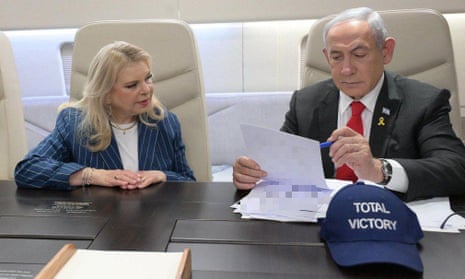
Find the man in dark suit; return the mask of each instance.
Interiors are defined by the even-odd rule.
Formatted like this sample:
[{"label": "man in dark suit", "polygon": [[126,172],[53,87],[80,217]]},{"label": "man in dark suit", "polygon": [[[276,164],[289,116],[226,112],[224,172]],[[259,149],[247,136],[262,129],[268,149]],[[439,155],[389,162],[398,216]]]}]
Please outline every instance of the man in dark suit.
[{"label": "man in dark suit", "polygon": [[[344,11],[326,25],[324,31],[325,47],[323,51],[331,70],[332,78],[305,88],[294,93],[281,130],[290,133],[322,141],[333,141],[331,148],[321,151],[325,176],[331,178],[349,179],[338,174],[345,168],[359,179],[378,183],[393,191],[406,200],[465,193],[465,148],[462,142],[454,133],[449,117],[450,106],[449,102],[450,92],[445,89],[441,90],[426,84],[385,71],[384,66],[392,60],[395,44],[394,38],[388,36],[382,19],[379,14],[368,8],[357,8]],[[253,159],[243,156],[237,159],[233,168],[233,181],[238,189],[251,189],[266,173]],[[352,102],[361,103],[362,108],[359,131],[348,123],[352,121]]]}]

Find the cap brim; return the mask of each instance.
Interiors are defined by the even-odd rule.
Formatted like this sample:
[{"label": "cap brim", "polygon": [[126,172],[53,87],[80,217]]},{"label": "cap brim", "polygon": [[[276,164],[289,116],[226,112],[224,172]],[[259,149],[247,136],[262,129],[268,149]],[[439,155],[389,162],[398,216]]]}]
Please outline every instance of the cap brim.
[{"label": "cap brim", "polygon": [[382,241],[355,241],[351,242],[327,242],[327,244],[333,259],[338,265],[347,267],[365,264],[384,263],[394,264],[406,267],[418,272],[423,272],[423,266],[417,246],[414,244],[405,244],[396,242]]}]

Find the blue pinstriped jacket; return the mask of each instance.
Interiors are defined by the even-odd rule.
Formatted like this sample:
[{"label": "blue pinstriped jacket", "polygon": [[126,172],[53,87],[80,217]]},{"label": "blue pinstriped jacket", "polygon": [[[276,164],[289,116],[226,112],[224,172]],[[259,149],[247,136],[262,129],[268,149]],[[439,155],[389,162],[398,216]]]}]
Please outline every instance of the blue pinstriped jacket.
[{"label": "blue pinstriped jacket", "polygon": [[[32,150],[17,165],[15,169],[16,186],[26,188],[73,189],[69,184],[69,175],[86,167],[101,169],[123,169],[122,162],[115,138],[113,136],[109,147],[103,151],[93,152],[87,149],[77,138],[77,126],[81,118],[81,112],[74,108],[66,108],[60,112],[57,118],[56,125],[52,132]],[[150,127],[138,122],[138,146],[139,170],[159,170],[166,173],[168,181],[179,180],[195,180],[194,174],[188,165],[185,155],[185,148],[181,135],[180,124],[175,114],[167,111],[165,119],[157,122],[157,127]]]}]

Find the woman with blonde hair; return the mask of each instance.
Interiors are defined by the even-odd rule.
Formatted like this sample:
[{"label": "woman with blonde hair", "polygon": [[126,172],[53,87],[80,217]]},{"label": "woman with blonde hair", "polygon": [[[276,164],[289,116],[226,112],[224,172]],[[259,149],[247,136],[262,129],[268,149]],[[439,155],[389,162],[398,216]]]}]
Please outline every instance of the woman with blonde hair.
[{"label": "woman with blonde hair", "polygon": [[188,164],[185,155],[185,147],[182,139],[180,125],[176,115],[166,110],[153,94],[154,88],[151,69],[151,56],[144,50],[134,45],[122,41],[109,44],[103,47],[92,60],[82,100],[61,106],[54,130],[17,165],[15,171],[15,179],[18,187],[60,189],[72,189],[76,186],[95,185],[109,187],[119,187],[123,189],[137,189],[169,180],[196,180]]}]

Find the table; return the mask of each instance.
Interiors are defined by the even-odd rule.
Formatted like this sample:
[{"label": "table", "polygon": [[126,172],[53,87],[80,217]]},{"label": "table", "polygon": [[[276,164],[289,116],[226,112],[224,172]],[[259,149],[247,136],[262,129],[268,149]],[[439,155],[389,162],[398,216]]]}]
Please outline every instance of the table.
[{"label": "table", "polygon": [[[223,182],[207,183],[185,182],[168,182],[141,190],[129,191],[99,187],[80,188],[72,191],[60,191],[25,189],[17,189],[14,182],[0,181],[0,278],[32,278],[65,243],[72,243],[81,249],[162,251],[181,251],[185,248],[190,248],[192,252],[193,278],[359,278],[363,276],[386,278],[465,278],[465,233],[453,234],[426,232],[420,244],[421,255],[425,268],[424,274],[418,274],[401,267],[390,265],[374,265],[351,268],[340,268],[332,260],[325,246],[319,239],[319,225],[307,223],[287,223],[259,220],[242,220],[239,214],[234,214],[229,206],[245,195],[245,191],[236,191],[232,184]],[[456,211],[465,214],[465,197],[453,197],[452,203]]]}]

